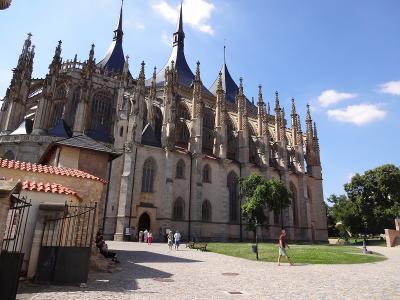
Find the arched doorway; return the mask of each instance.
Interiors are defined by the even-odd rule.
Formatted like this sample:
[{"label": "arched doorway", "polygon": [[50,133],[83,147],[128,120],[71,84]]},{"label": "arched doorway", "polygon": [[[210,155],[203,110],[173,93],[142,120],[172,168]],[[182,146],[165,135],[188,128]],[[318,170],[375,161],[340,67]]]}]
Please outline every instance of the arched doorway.
[{"label": "arched doorway", "polygon": [[143,231],[151,229],[150,225],[150,217],[147,213],[143,213],[140,217],[139,220],[138,229],[139,231]]}]

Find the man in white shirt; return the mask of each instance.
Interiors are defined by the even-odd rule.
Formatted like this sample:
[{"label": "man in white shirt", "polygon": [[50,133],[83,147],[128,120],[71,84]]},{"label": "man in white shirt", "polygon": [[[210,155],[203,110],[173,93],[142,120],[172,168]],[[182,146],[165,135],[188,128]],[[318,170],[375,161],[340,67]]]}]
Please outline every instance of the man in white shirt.
[{"label": "man in white shirt", "polygon": [[178,230],[177,230],[175,234],[174,233],[175,245],[175,250],[178,250],[180,243],[181,239],[181,235]]}]

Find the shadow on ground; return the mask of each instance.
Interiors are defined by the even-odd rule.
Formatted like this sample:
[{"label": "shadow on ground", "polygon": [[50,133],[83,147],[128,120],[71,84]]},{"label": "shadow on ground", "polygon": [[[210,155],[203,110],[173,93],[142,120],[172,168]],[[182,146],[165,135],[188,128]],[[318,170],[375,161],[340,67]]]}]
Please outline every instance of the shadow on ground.
[{"label": "shadow on ground", "polygon": [[173,256],[160,254],[144,251],[116,251],[121,262],[117,265],[122,270],[112,273],[105,273],[93,272],[89,273],[88,283],[86,287],[70,286],[40,285],[29,282],[21,282],[19,288],[17,299],[28,299],[32,296],[31,294],[41,293],[64,292],[100,291],[117,292],[121,293],[127,291],[138,290],[137,279],[152,278],[170,278],[173,274],[156,269],[140,265],[139,263],[163,262],[168,263],[191,263],[200,261],[181,258]]}]

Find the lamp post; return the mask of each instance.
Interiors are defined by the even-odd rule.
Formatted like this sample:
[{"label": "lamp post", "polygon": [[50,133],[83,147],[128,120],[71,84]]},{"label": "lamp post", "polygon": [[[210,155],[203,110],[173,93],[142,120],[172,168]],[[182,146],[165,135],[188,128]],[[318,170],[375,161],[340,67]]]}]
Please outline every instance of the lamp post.
[{"label": "lamp post", "polygon": [[258,221],[256,218],[255,229],[255,240],[256,244],[252,246],[253,250],[252,248],[253,251],[256,255],[256,260],[259,260],[258,249],[258,234],[257,230],[259,223],[258,225]]},{"label": "lamp post", "polygon": [[364,222],[364,228],[363,243],[363,254],[367,254],[369,253],[367,249],[366,235],[367,229],[367,222]]}]

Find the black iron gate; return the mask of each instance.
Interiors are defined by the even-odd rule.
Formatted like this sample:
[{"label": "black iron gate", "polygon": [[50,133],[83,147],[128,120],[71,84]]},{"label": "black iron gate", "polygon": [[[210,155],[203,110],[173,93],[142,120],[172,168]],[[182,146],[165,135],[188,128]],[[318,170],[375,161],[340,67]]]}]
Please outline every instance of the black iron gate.
[{"label": "black iron gate", "polygon": [[26,227],[27,220],[31,203],[24,198],[20,198],[13,195],[10,197],[11,202],[11,206],[7,217],[5,233],[3,237],[3,242],[0,255],[0,298],[8,300],[11,299],[15,299],[18,287],[19,279],[24,257],[24,253],[22,252]]},{"label": "black iron gate", "polygon": [[40,283],[53,283],[58,284],[73,285],[87,282],[90,254],[93,238],[95,224],[96,204],[93,206],[68,206],[63,217],[44,221],[44,225],[36,275],[36,281]]}]

